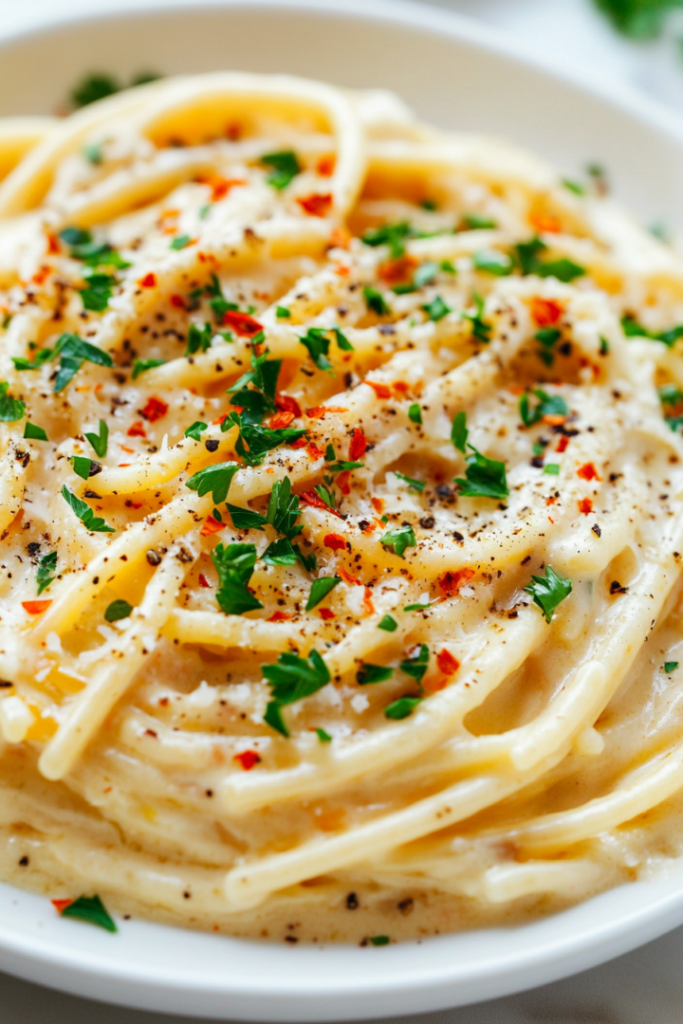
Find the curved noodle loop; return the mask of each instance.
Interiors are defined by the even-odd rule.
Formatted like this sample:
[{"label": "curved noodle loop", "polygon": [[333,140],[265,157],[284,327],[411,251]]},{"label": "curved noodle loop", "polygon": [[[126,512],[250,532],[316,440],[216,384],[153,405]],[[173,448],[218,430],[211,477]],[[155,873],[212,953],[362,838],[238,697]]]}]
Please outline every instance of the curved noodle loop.
[{"label": "curved noodle loop", "polygon": [[683,549],[683,264],[675,252],[640,231],[591,185],[566,187],[553,170],[501,143],[441,135],[384,93],[351,95],[320,83],[234,74],[160,81],[108,99],[64,120],[0,123],[0,758],[0,875],[56,896],[96,891],[116,909],[238,934],[293,940],[397,939],[551,911],[645,872],[681,849],[683,728],[681,560]]}]

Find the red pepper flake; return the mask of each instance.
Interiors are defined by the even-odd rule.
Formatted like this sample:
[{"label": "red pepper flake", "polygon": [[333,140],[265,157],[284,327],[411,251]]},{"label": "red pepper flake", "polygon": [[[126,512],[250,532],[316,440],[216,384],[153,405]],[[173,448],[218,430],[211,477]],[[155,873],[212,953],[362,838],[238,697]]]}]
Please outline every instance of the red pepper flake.
[{"label": "red pepper flake", "polygon": [[404,395],[408,393],[410,389],[410,387],[407,382],[403,381],[394,381],[392,387],[393,385],[394,390]]},{"label": "red pepper flake", "polygon": [[577,475],[582,479],[587,481],[596,480],[600,481],[600,478],[594,464],[591,462],[583,465],[577,471]]},{"label": "red pepper flake", "polygon": [[364,455],[368,446],[368,441],[362,429],[358,428],[354,428],[351,439],[349,449],[349,457],[350,461],[359,461]]},{"label": "red pepper flake", "polygon": [[75,901],[72,899],[54,899],[50,901],[60,915],[61,915],[64,910]]},{"label": "red pepper flake", "polygon": [[330,237],[330,247],[335,248],[348,249],[352,238],[352,236],[349,230],[343,226],[333,228]]},{"label": "red pepper flake", "polygon": [[387,385],[367,380],[363,381],[374,390],[377,398],[386,399],[391,397],[391,390]]},{"label": "red pepper flake", "polygon": [[200,587],[205,588],[211,588],[211,585],[203,573],[199,573],[198,580]]},{"label": "red pepper flake", "polygon": [[301,449],[305,447],[309,442],[306,434],[291,442],[291,447],[295,449]]},{"label": "red pepper flake", "polygon": [[234,187],[246,185],[248,183],[243,179],[230,179],[224,178],[218,175],[212,175],[208,176],[203,176],[198,179],[200,183],[208,185],[211,189],[211,200],[215,202],[225,197]]},{"label": "red pepper flake", "polygon": [[152,396],[148,400],[143,409],[139,410],[141,415],[150,422],[155,422],[166,415],[168,411],[168,404],[156,397]]},{"label": "red pepper flake", "polygon": [[290,620],[293,616],[291,614],[278,610],[273,613],[266,621],[273,622],[277,622],[286,621]]},{"label": "red pepper flake", "polygon": [[299,494],[300,501],[303,501],[306,505],[324,510],[332,513],[338,516],[340,514],[328,506],[318,495],[315,491],[306,491]]},{"label": "red pepper flake", "polygon": [[47,254],[57,254],[60,252],[59,241],[56,235],[49,233],[47,235]]},{"label": "red pepper flake", "polygon": [[556,453],[563,453],[566,449],[569,443],[569,438],[565,436],[561,436],[555,449]]},{"label": "red pepper flake", "polygon": [[551,497],[546,498],[546,506],[554,505],[557,499],[556,500],[555,496],[551,496]]},{"label": "red pepper flake", "polygon": [[373,497],[371,499],[371,503],[374,509],[377,513],[381,515],[384,507],[384,503],[383,499]]},{"label": "red pepper flake", "polygon": [[281,410],[269,418],[269,428],[274,430],[288,427],[291,424],[295,417],[294,411],[286,410]]},{"label": "red pepper flake", "polygon": [[509,390],[511,394],[518,396],[524,394],[525,388],[521,385],[511,385],[508,390]]},{"label": "red pepper flake", "polygon": [[146,438],[146,431],[144,425],[141,421],[135,421],[129,428],[127,432],[127,436],[132,437],[139,437]]},{"label": "red pepper flake", "polygon": [[316,171],[321,177],[330,177],[334,171],[336,159],[334,155],[330,154],[327,154],[320,157],[317,162]]},{"label": "red pepper flake", "polygon": [[325,536],[323,542],[325,546],[333,550],[345,550],[347,546],[347,541],[342,535],[331,533]]},{"label": "red pepper flake", "polygon": [[227,419],[231,412],[227,412],[222,414],[216,418],[212,421],[213,425],[221,424]]},{"label": "red pepper flake", "polygon": [[32,278],[32,282],[38,285],[42,285],[49,274],[51,269],[49,266],[43,265],[36,274],[34,274]]},{"label": "red pepper flake", "polygon": [[235,311],[229,310],[224,313],[223,319],[223,323],[231,328],[240,336],[247,337],[251,337],[263,330],[262,324],[249,315]]},{"label": "red pepper flake", "polygon": [[134,508],[132,509],[138,510],[143,507],[144,502],[137,503],[130,500],[125,500],[125,507],[130,508]]},{"label": "red pepper flake", "polygon": [[37,615],[43,613],[53,603],[51,599],[45,600],[30,600],[21,602],[26,612],[32,615]]},{"label": "red pepper flake", "polygon": [[347,470],[341,472],[337,477],[337,484],[343,495],[348,496],[351,492],[351,487],[350,483],[351,475],[351,471]]},{"label": "red pepper flake", "polygon": [[330,211],[332,204],[332,196],[330,192],[325,194],[312,194],[306,197],[301,198],[297,198],[297,202],[306,213],[312,216],[321,218],[326,216]]},{"label": "red pepper flake", "polygon": [[350,585],[354,585],[361,586],[362,584],[360,580],[352,575],[343,567],[339,566],[337,569],[338,574],[344,582]]},{"label": "red pepper flake", "polygon": [[226,524],[219,521],[214,518],[213,515],[208,515],[205,520],[200,533],[201,536],[208,536],[218,532],[225,528]]},{"label": "red pepper flake", "polygon": [[410,281],[414,270],[418,264],[418,260],[411,256],[405,255],[400,258],[383,263],[378,268],[378,276],[386,283],[392,285]]},{"label": "red pepper flake", "polygon": [[320,617],[325,621],[330,621],[336,618],[335,613],[331,609],[327,608],[320,608],[319,611]]},{"label": "red pepper flake", "polygon": [[156,276],[153,272],[150,272],[142,278],[138,280],[139,286],[145,288],[152,288],[156,286],[157,281]]},{"label": "red pepper flake", "polygon": [[529,216],[529,220],[532,226],[540,233],[561,233],[563,229],[562,222],[558,217],[546,212],[540,211],[532,211]]},{"label": "red pepper flake", "polygon": [[553,526],[555,521],[549,516],[548,517],[547,516],[548,520],[551,524]]},{"label": "red pepper flake", "polygon": [[366,534],[371,534],[377,529],[379,524],[375,521],[368,521],[362,528],[362,532]]},{"label": "red pepper flake", "polygon": [[447,649],[443,648],[437,656],[437,664],[440,671],[445,675],[452,675],[456,673],[460,667],[460,663]]},{"label": "red pepper flake", "polygon": [[186,310],[186,305],[185,300],[183,296],[178,294],[173,294],[169,297],[169,301],[172,307],[182,310]]},{"label": "red pepper flake", "polygon": [[306,449],[307,453],[310,458],[315,461],[323,457],[324,453],[315,443],[311,442],[306,444]]},{"label": "red pepper flake", "polygon": [[375,611],[374,605],[372,599],[372,589],[366,586],[364,589],[363,604],[363,610],[366,615],[373,615]]},{"label": "red pepper flake", "polygon": [[559,414],[550,414],[542,416],[542,422],[552,426],[561,426],[566,422],[567,416]]},{"label": "red pepper flake", "polygon": [[252,750],[247,750],[233,756],[233,760],[240,764],[243,770],[248,771],[254,768],[257,764],[261,762],[261,758],[259,754]]},{"label": "red pepper flake", "polygon": [[285,411],[292,412],[294,418],[299,418],[302,414],[299,404],[295,398],[283,393],[277,393],[275,400],[278,409]]},{"label": "red pepper flake", "polygon": [[536,297],[531,300],[530,308],[531,314],[537,325],[540,327],[552,326],[558,323],[562,316],[563,312],[563,306],[558,302]]},{"label": "red pepper flake", "polygon": [[461,588],[465,584],[476,575],[475,570],[468,568],[464,568],[455,572],[447,571],[439,580],[439,585],[446,596],[453,596],[458,593]]},{"label": "red pepper flake", "polygon": [[313,419],[322,419],[326,414],[331,413],[335,414],[340,413],[345,413],[349,410],[345,408],[332,406],[322,405],[320,406],[312,407],[306,410],[306,417]]},{"label": "red pepper flake", "polygon": [[593,511],[593,501],[589,498],[584,498],[577,502],[580,513],[588,515]]}]

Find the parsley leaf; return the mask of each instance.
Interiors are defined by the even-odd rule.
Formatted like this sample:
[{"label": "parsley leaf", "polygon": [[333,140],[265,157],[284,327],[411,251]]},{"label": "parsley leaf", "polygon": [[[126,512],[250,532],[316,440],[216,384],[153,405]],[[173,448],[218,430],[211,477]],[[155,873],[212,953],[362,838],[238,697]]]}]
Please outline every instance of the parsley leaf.
[{"label": "parsley leaf", "polygon": [[91,897],[82,896],[66,906],[61,911],[60,916],[82,920],[102,928],[112,933],[117,933],[117,927],[114,921],[106,909],[99,896],[95,895]]},{"label": "parsley leaf", "polygon": [[378,624],[378,628],[388,632],[394,632],[398,627],[397,621],[389,614],[385,614],[382,619]]},{"label": "parsley leaf", "polygon": [[405,240],[414,236],[414,231],[406,221],[394,224],[389,224],[367,230],[362,237],[363,243],[369,246],[375,247],[386,244],[390,246],[391,259],[399,259],[405,252]]},{"label": "parsley leaf", "polygon": [[199,497],[211,492],[213,501],[215,505],[222,503],[227,497],[232,480],[239,467],[237,463],[229,462],[208,466],[194,474],[186,483],[186,487],[197,492]]},{"label": "parsley leaf", "polygon": [[408,417],[410,421],[418,425],[421,425],[423,421],[422,416],[422,411],[419,403],[412,403],[408,410]]},{"label": "parsley leaf", "polygon": [[51,359],[53,354],[53,349],[42,348],[35,351],[33,360],[23,357],[12,357],[12,361],[16,370],[21,371],[32,370],[36,370],[40,369],[42,365]]},{"label": "parsley leaf", "polygon": [[460,411],[454,418],[451,433],[451,440],[454,446],[464,454],[469,434],[466,424],[466,412]]},{"label": "parsley leaf", "polygon": [[509,255],[493,250],[482,250],[475,253],[472,259],[473,268],[479,271],[488,273],[494,276],[508,276],[513,272],[514,266],[512,259]]},{"label": "parsley leaf", "polygon": [[509,494],[506,478],[506,472],[505,463],[489,459],[481,454],[475,447],[467,444],[472,454],[466,455],[466,464],[465,479],[456,477],[455,482],[459,486],[461,494],[465,497],[488,497],[498,499],[506,498]]},{"label": "parsley leaf", "polygon": [[134,380],[143,373],[149,370],[165,364],[166,360],[160,359],[150,359],[144,360],[136,359],[133,364],[132,380]]},{"label": "parsley leaf", "polygon": [[107,622],[114,622],[129,617],[134,607],[122,599],[112,601],[105,610],[104,617]]},{"label": "parsley leaf", "polygon": [[98,428],[98,433],[85,433],[85,436],[95,451],[99,458],[104,458],[107,453],[109,430],[105,421],[99,419]]},{"label": "parsley leaf", "polygon": [[415,708],[421,701],[423,697],[403,697],[393,702],[385,708],[384,713],[387,718],[394,720],[402,720],[411,715]]},{"label": "parsley leaf", "polygon": [[205,353],[211,345],[213,333],[213,328],[209,323],[205,323],[203,328],[199,328],[196,324],[190,324],[188,331],[187,345],[184,355],[188,357],[200,351]]},{"label": "parsley leaf", "polygon": [[387,681],[393,676],[393,668],[380,666],[361,662],[361,666],[356,675],[356,680],[359,685],[367,685]]},{"label": "parsley leaf", "polygon": [[461,314],[462,318],[470,321],[472,325],[472,336],[476,339],[484,343],[489,343],[492,328],[483,318],[485,303],[483,298],[476,293],[473,293],[473,301],[475,305],[475,313],[464,312]]},{"label": "parsley leaf", "polygon": [[235,449],[247,466],[256,466],[262,462],[267,452],[274,449],[287,442],[296,440],[306,434],[306,429],[283,428],[274,430],[255,424],[244,422],[242,417],[236,413],[232,413],[223,422],[221,428],[224,432],[234,425],[239,426],[239,436],[235,445]]},{"label": "parsley leaf", "polygon": [[25,414],[25,405],[22,401],[15,399],[8,395],[9,386],[9,382],[0,382],[0,422],[15,422],[22,418]]},{"label": "parsley leaf", "polygon": [[24,439],[29,439],[45,441],[49,440],[47,433],[43,428],[30,422],[26,422],[23,435]]},{"label": "parsley leaf", "polygon": [[670,674],[676,670],[679,666],[679,662],[675,661],[669,661],[664,663],[664,669],[665,673]]},{"label": "parsley leaf", "polygon": [[490,217],[484,214],[477,214],[475,213],[463,216],[462,221],[462,226],[469,230],[480,230],[495,229],[498,225],[496,221]]},{"label": "parsley leaf", "polygon": [[394,471],[394,475],[407,484],[409,488],[421,493],[425,490],[426,484],[424,481],[420,481],[410,477],[398,471]]},{"label": "parsley leaf", "polygon": [[445,303],[441,297],[437,295],[431,302],[422,306],[422,309],[427,313],[430,320],[436,323],[452,311]]},{"label": "parsley leaf", "polygon": [[191,237],[188,235],[181,235],[176,237],[171,241],[170,245],[170,249],[177,251],[184,249],[191,241]]},{"label": "parsley leaf", "polygon": [[276,409],[275,395],[282,361],[268,359],[266,353],[257,356],[252,349],[251,360],[252,369],[241,376],[227,392],[232,395],[231,404],[241,408],[241,422],[245,424],[259,424],[266,414]]},{"label": "parsley leaf", "polygon": [[626,337],[642,337],[663,342],[668,347],[673,347],[678,340],[683,336],[683,325],[678,325],[661,332],[650,331],[637,322],[634,318],[626,316],[621,321],[623,330]]},{"label": "parsley leaf", "polygon": [[537,423],[546,416],[568,416],[569,410],[565,401],[560,395],[550,395],[541,389],[534,389],[533,394],[539,401],[532,409],[527,391],[519,399],[519,410],[523,424],[528,427]]},{"label": "parsley leaf", "polygon": [[269,545],[260,558],[265,564],[274,566],[279,565],[293,565],[297,560],[297,553],[291,542],[285,538],[278,538]]},{"label": "parsley leaf", "polygon": [[85,502],[80,499],[74,494],[64,485],[61,490],[62,495],[72,509],[75,514],[82,522],[86,529],[92,532],[116,532],[115,529],[107,525],[103,519],[95,516],[93,509]]},{"label": "parsley leaf", "polygon": [[53,351],[53,355],[60,355],[60,363],[53,389],[54,393],[59,393],[73,378],[86,360],[100,366],[111,367],[115,364],[110,355],[76,335],[68,332],[61,335]]},{"label": "parsley leaf", "polygon": [[549,624],[558,605],[569,596],[572,590],[572,581],[556,574],[552,567],[547,566],[545,577],[532,575],[530,584],[523,589],[532,596],[534,602],[542,611]]},{"label": "parsley leaf", "polygon": [[265,180],[274,188],[279,191],[288,186],[295,177],[301,173],[302,168],[296,154],[292,150],[268,153],[261,157],[260,162],[274,170]]},{"label": "parsley leaf", "polygon": [[305,608],[306,611],[310,611],[318,605],[341,581],[340,577],[332,576],[334,577],[320,577],[313,582]]},{"label": "parsley leaf", "polygon": [[39,562],[36,579],[37,585],[37,595],[40,596],[50,585],[56,577],[52,574],[56,572],[57,558],[57,552],[53,551],[42,557]]},{"label": "parsley leaf", "polygon": [[89,458],[80,456],[73,456],[70,460],[75,473],[82,479],[87,480],[91,474],[91,468],[95,467],[96,471],[99,471],[97,463],[92,462]]},{"label": "parsley leaf", "polygon": [[332,736],[327,733],[324,729],[320,728],[316,728],[316,734],[321,742],[327,743],[328,742],[332,742]]},{"label": "parsley leaf", "polygon": [[288,738],[290,734],[281,712],[281,708],[312,695],[329,683],[331,678],[329,671],[321,655],[314,648],[306,659],[291,652],[280,653],[276,664],[262,666],[262,671],[271,688],[271,698],[264,716],[264,721],[283,736]]},{"label": "parsley leaf", "polygon": [[560,282],[568,283],[586,274],[586,269],[582,266],[567,258],[562,258],[552,261],[541,261],[540,256],[548,247],[539,237],[534,237],[527,242],[520,243],[515,246],[515,256],[523,275],[535,274],[541,277],[556,277]]},{"label": "parsley leaf", "polygon": [[118,81],[111,75],[104,73],[93,73],[86,76],[80,80],[71,92],[70,98],[73,105],[77,108],[85,106],[119,92],[121,87]]},{"label": "parsley leaf", "polygon": [[432,282],[438,274],[440,267],[435,261],[425,261],[416,268],[413,277],[413,283],[416,288],[421,288]]},{"label": "parsley leaf", "polygon": [[403,558],[405,550],[409,547],[416,546],[416,540],[412,525],[404,525],[396,529],[389,531],[380,538],[380,542],[386,547],[391,548],[397,556]]},{"label": "parsley leaf", "polygon": [[429,648],[427,644],[422,644],[418,652],[411,657],[400,663],[400,669],[405,673],[415,679],[420,685],[428,666],[429,660]]},{"label": "parsley leaf", "polygon": [[202,421],[196,421],[184,431],[184,436],[189,437],[197,441],[200,441],[202,433],[206,430],[208,425]]},{"label": "parsley leaf", "polygon": [[633,38],[642,40],[656,38],[662,31],[667,17],[676,8],[682,6],[681,0],[596,0],[597,5],[610,19],[616,28],[624,34]]},{"label": "parsley leaf", "polygon": [[287,319],[291,318],[291,311],[286,307],[278,305],[276,308],[276,317],[279,319]]},{"label": "parsley leaf", "polygon": [[300,338],[300,342],[307,349],[312,360],[318,369],[328,372],[335,376],[332,364],[327,357],[329,351],[330,341],[326,331],[320,328],[309,328],[305,336]]},{"label": "parsley leaf", "polygon": [[113,294],[113,289],[117,282],[113,276],[102,273],[94,272],[86,275],[86,287],[79,289],[84,309],[97,312],[101,312],[108,308],[109,301]]},{"label": "parsley leaf", "polygon": [[391,310],[383,296],[378,290],[370,286],[364,286],[363,293],[368,309],[373,312],[378,316],[390,315]]},{"label": "parsley leaf", "polygon": [[225,546],[220,542],[210,555],[219,576],[219,587],[216,593],[216,599],[221,610],[227,614],[240,615],[246,612],[261,609],[264,605],[248,590],[248,584],[253,573],[257,557],[255,545],[234,543]]}]

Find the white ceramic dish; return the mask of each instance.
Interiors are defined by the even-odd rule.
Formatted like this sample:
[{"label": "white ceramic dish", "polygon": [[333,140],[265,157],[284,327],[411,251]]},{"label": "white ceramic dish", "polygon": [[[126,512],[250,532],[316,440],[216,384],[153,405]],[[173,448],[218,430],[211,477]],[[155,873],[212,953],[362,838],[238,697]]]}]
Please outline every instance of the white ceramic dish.
[{"label": "white ceramic dish", "polygon": [[[82,72],[104,69],[125,76],[150,68],[167,73],[233,68],[265,72],[287,71],[357,87],[394,88],[425,118],[452,128],[501,134],[525,144],[572,173],[592,158],[609,167],[619,196],[638,215],[650,221],[665,214],[672,225],[683,208],[683,124],[634,96],[616,96],[578,84],[523,57],[488,31],[436,9],[370,0],[339,0],[323,5],[315,0],[250,0],[202,6],[181,2],[125,11],[133,0],[118,0],[116,14],[60,22],[25,35],[0,40],[0,115],[50,112]],[[666,879],[617,889],[562,914],[521,928],[488,930],[381,948],[269,946],[134,922],[123,922],[117,937],[57,917],[46,900],[0,885],[0,968],[33,981],[87,996],[144,1008],[223,1019],[263,1021],[332,1021],[406,1014],[487,999],[543,983],[599,963],[646,942],[683,922],[683,860]]]}]

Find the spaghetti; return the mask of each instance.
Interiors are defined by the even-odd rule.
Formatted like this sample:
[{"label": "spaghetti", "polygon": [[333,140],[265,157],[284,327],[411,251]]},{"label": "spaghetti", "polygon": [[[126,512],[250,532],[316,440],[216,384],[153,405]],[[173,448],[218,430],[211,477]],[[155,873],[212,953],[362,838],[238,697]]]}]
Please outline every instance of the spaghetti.
[{"label": "spaghetti", "polygon": [[0,732],[0,875],[59,899],[95,892],[116,910],[218,931],[296,941],[400,939],[549,912],[646,873],[680,852],[683,768],[681,605],[683,361],[683,263],[674,251],[646,235],[607,199],[500,142],[442,133],[419,123],[389,94],[354,95],[293,78],[219,74],[149,84],[98,103],[59,122],[0,122],[0,378]]}]

